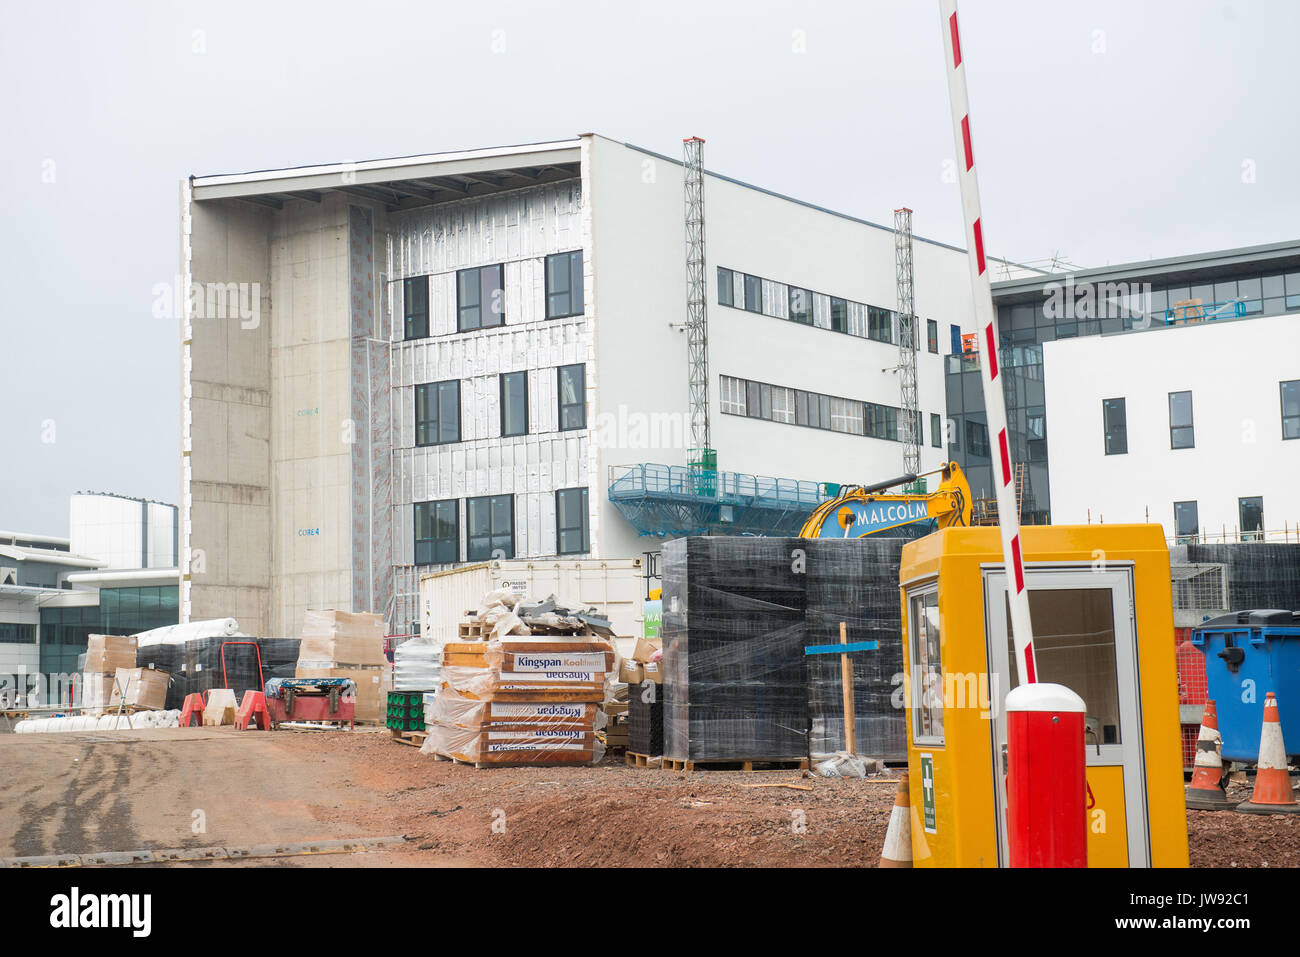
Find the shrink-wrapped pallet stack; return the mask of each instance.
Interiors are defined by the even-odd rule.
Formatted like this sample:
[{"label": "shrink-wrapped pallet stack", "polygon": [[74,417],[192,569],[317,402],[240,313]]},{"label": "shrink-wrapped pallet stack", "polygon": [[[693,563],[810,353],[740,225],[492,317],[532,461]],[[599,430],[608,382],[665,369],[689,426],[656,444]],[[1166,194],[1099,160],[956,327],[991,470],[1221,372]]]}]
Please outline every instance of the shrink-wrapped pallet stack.
[{"label": "shrink-wrapped pallet stack", "polygon": [[[616,659],[614,647],[582,622],[548,609],[533,616],[531,628],[512,612],[496,614],[489,624],[484,612],[470,624],[464,639],[444,644],[441,690],[427,708],[424,753],[480,766],[535,764],[591,764],[603,758],[604,746],[597,738],[605,717],[601,709]],[[488,596],[487,608],[503,603],[514,609],[514,599],[498,594]]]},{"label": "shrink-wrapped pallet stack", "polygon": [[381,616],[371,613],[353,613],[336,610],[308,611],[304,615],[298,661],[295,676],[301,678],[343,677],[352,679],[356,687],[355,714],[357,723],[381,723],[386,709],[386,697],[392,682],[384,651],[386,624]]}]

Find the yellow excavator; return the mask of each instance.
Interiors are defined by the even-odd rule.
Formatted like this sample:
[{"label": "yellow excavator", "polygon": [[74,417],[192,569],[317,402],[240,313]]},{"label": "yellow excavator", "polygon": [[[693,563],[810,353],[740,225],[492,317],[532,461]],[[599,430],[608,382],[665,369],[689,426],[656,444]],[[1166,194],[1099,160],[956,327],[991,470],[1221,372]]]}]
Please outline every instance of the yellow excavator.
[{"label": "yellow excavator", "polygon": [[[808,518],[798,534],[805,538],[847,538],[864,537],[892,530],[915,538],[940,528],[971,525],[972,508],[970,488],[957,462],[948,462],[942,468],[919,474],[910,474],[870,486],[844,486],[838,495],[819,506]],[[922,475],[941,475],[939,487],[931,494],[904,491],[888,493],[887,489],[914,484]]]}]

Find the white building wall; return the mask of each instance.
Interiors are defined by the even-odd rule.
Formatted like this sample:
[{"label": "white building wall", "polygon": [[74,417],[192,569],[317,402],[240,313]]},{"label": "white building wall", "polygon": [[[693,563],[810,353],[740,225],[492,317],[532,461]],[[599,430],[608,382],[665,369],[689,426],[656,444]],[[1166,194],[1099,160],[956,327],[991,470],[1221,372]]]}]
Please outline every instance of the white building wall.
[{"label": "white building wall", "polygon": [[[1174,537],[1173,502],[1197,501],[1200,529],[1211,540],[1236,537],[1239,497],[1262,496],[1266,531],[1289,527],[1294,538],[1300,519],[1295,476],[1300,473],[1300,440],[1281,439],[1280,382],[1300,379],[1300,315],[1291,315],[1173,327],[1129,334],[1052,341],[1043,345],[1053,522],[1060,524],[1158,521]],[[1195,447],[1170,449],[1168,393],[1192,391]],[[1105,455],[1102,401],[1121,397],[1126,399],[1128,454]]]},{"label": "white building wall", "polygon": [[112,495],[88,493],[76,493],[70,498],[70,551],[74,554],[98,559],[107,563],[107,567],[121,569],[172,567],[175,563],[173,548],[175,506]]},{"label": "white building wall", "polygon": [[[709,332],[711,429],[720,470],[807,480],[862,483],[895,477],[903,471],[901,443],[719,413],[719,377],[727,375],[896,407],[901,405],[896,346],[717,304],[717,266],[764,277],[766,295],[784,303],[786,283],[891,310],[897,307],[893,232],[822,211],[711,175],[705,175],[705,251]],[[609,466],[648,462],[682,466],[689,445],[687,344],[684,329],[686,296],[682,165],[600,137],[592,137],[592,210],[599,323],[597,338],[601,383],[597,416],[608,428],[601,430],[593,495],[601,510],[603,555],[626,558],[659,547],[657,539],[641,538],[606,499]],[[972,311],[965,253],[917,239],[914,245],[916,303],[919,316],[918,388],[922,415],[922,468],[933,469],[944,460],[943,450],[930,445],[930,412],[945,416],[942,356],[926,351],[926,318],[938,321],[940,352],[946,351],[950,323],[970,327]],[[816,325],[828,325],[828,304],[814,300]],[[631,426],[651,412],[659,418],[639,431]]]}]

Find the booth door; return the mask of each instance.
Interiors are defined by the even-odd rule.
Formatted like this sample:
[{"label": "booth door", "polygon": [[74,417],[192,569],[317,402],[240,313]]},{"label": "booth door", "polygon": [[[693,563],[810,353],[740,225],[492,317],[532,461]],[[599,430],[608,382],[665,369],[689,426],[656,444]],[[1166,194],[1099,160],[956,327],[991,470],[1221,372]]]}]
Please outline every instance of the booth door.
[{"label": "booth door", "polygon": [[[1026,568],[1026,578],[1034,636],[1038,680],[1067,686],[1083,698],[1086,709],[1088,840],[1089,866],[1150,866],[1145,795],[1131,564],[1110,562],[1102,569],[1095,565]],[[990,669],[996,688],[992,725],[997,805],[999,864],[1008,861],[1005,810],[1006,693],[1018,683],[1005,574],[1000,568],[984,570],[985,623]]]}]

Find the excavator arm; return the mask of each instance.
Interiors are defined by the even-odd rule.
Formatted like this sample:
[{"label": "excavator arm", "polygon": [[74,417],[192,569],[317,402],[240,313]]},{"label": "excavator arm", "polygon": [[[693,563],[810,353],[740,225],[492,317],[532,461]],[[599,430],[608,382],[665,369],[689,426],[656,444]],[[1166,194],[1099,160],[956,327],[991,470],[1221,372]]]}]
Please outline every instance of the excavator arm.
[{"label": "excavator arm", "polygon": [[906,526],[929,522],[935,528],[969,525],[971,520],[971,499],[969,486],[958,464],[951,461],[935,472],[942,476],[937,490],[927,494],[905,493],[888,493],[883,490],[914,482],[918,475],[908,475],[867,487],[845,486],[837,496],[821,505],[809,516],[798,535],[807,538],[838,537],[846,538],[863,537]]}]

